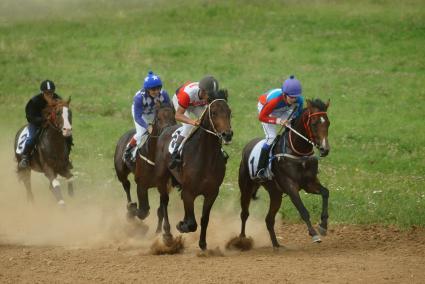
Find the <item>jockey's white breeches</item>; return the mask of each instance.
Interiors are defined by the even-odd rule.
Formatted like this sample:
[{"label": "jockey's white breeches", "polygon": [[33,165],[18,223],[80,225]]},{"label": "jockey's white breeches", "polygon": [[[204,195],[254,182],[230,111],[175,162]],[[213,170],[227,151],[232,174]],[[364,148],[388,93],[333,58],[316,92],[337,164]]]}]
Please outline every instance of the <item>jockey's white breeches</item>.
[{"label": "jockey's white breeches", "polygon": [[[273,142],[277,135],[276,130],[276,124],[273,124],[261,122],[265,136],[267,145],[269,145],[270,146]],[[270,114],[273,116],[279,118],[283,120],[286,120],[292,112],[292,109],[282,110],[277,109],[279,110],[275,110]],[[257,105],[258,112],[260,113],[264,105],[259,102]]]},{"label": "jockey's white breeches", "polygon": [[[189,117],[196,118],[200,118],[202,114],[206,108],[206,106],[189,106],[184,114]],[[194,127],[194,126],[190,124],[182,123],[183,129],[180,135],[186,138],[188,137]],[[173,105],[176,111],[178,110],[179,105],[176,94],[173,97]]]},{"label": "jockey's white breeches", "polygon": [[[136,139],[138,147],[142,146],[146,140],[148,135],[147,136],[148,129],[147,129],[143,127],[139,124],[137,122],[135,119],[134,114],[134,108],[132,105],[132,114],[135,126],[136,132],[136,133],[134,136],[135,140]],[[153,113],[151,114],[143,114],[142,117],[144,120],[148,125],[152,123],[154,119],[154,115]]]}]

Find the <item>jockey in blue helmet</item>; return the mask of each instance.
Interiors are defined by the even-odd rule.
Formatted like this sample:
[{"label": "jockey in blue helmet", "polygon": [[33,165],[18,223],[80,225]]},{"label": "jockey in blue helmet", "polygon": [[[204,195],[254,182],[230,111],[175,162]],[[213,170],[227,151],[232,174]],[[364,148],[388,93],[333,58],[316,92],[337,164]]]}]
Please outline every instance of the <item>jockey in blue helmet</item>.
[{"label": "jockey in blue helmet", "polygon": [[271,146],[276,137],[276,125],[286,126],[289,118],[294,111],[293,118],[297,118],[302,112],[304,100],[302,96],[302,90],[301,83],[296,79],[294,75],[291,75],[288,79],[284,81],[281,88],[272,89],[260,96],[257,106],[259,114],[259,120],[261,121],[266,138],[266,140],[262,147],[258,163],[257,178],[262,179],[267,179],[267,173],[266,169],[268,165],[269,153]]},{"label": "jockey in blue helmet", "polygon": [[148,132],[148,126],[153,122],[155,114],[155,105],[158,103],[162,104],[166,103],[170,104],[170,99],[167,91],[162,89],[163,84],[159,76],[150,71],[144,79],[142,88],[138,91],[136,93],[133,100],[132,109],[132,114],[136,130],[136,134],[132,137],[125,150],[123,159],[128,162],[136,160],[132,154],[135,146],[141,147],[146,140]]}]

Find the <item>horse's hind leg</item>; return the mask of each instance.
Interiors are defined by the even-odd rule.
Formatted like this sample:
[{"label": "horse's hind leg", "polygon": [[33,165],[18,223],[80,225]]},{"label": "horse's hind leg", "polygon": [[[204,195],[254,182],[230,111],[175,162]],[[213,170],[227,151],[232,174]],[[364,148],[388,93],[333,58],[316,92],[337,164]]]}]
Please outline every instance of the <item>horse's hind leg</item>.
[{"label": "horse's hind leg", "polygon": [[201,221],[201,232],[199,242],[199,247],[204,251],[207,247],[206,238],[206,233],[209,221],[210,212],[213,205],[215,201],[219,191],[218,187],[217,189],[213,194],[206,196],[205,195],[204,201],[202,214]]},{"label": "horse's hind leg", "polygon": [[71,177],[67,178],[66,182],[67,181],[68,194],[71,198],[72,197],[74,196],[74,192],[73,179],[74,179],[72,175]]},{"label": "horse's hind leg", "polygon": [[267,187],[269,194],[270,200],[270,204],[268,213],[265,220],[266,224],[272,243],[274,248],[280,247],[280,245],[277,240],[276,235],[274,228],[275,222],[275,217],[277,213],[280,208],[282,200],[282,194],[275,186],[269,185]]},{"label": "horse's hind leg", "polygon": [[29,169],[25,170],[22,170],[18,172],[19,177],[23,182],[26,189],[26,194],[28,202],[33,203],[34,201],[33,192],[32,194],[31,177],[31,170]]},{"label": "horse's hind leg", "polygon": [[252,197],[254,200],[253,194],[258,190],[259,186],[259,185],[253,183],[251,179],[249,177],[245,177],[243,178],[239,178],[239,184],[241,195],[240,201],[241,207],[241,212],[240,216],[241,220],[241,232],[239,237],[244,238],[246,237],[246,231],[245,233],[246,226],[246,222],[249,216],[249,207],[251,199]]}]

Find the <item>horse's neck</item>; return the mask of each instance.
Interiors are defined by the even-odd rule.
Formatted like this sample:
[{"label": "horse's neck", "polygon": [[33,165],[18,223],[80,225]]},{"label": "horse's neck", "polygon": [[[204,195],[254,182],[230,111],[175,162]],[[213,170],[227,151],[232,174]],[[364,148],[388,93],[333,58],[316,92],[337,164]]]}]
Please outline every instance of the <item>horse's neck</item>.
[{"label": "horse's neck", "polygon": [[[297,151],[301,153],[305,153],[307,154],[311,152],[313,146],[306,141],[301,137],[290,130],[288,134],[288,138],[291,139],[293,147]],[[309,138],[307,134],[307,130],[305,129],[304,120],[303,122],[304,116],[304,111],[303,114],[296,121],[295,126],[294,124],[294,129],[305,137]]]},{"label": "horse's neck", "polygon": [[64,147],[65,149],[65,139],[62,134],[62,133],[57,130],[56,130],[51,127],[46,127],[48,128],[44,129],[40,136],[40,141],[39,143],[41,147],[40,147],[42,151],[47,153],[51,153],[57,156],[57,155],[61,153],[65,154]]},{"label": "horse's neck", "polygon": [[[197,145],[195,152],[196,151],[200,153],[208,153],[207,157],[214,157],[214,155],[210,155],[214,152],[216,152],[221,149],[221,145],[220,141],[218,137],[212,134],[207,132],[203,129],[198,129],[194,134],[192,138],[198,140]],[[203,127],[211,131],[213,131],[212,130],[203,126],[201,127]]]}]

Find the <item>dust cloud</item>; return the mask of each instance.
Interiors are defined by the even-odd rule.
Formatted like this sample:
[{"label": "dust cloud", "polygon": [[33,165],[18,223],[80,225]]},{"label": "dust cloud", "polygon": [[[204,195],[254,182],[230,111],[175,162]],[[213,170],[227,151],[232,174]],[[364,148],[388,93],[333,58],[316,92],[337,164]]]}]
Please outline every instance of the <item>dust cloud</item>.
[{"label": "dust cloud", "polygon": [[[151,245],[160,238],[155,232],[157,224],[156,210],[159,204],[159,196],[154,188],[149,191],[151,208],[150,215],[143,221],[136,219],[132,223],[126,220],[126,202],[125,195],[118,180],[106,186],[99,181],[99,188],[84,184],[77,179],[74,184],[75,190],[75,198],[68,197],[66,181],[61,179],[61,186],[66,204],[65,209],[59,208],[48,186],[48,180],[40,173],[32,172],[32,189],[35,200],[34,204],[30,204],[26,199],[25,187],[18,179],[16,172],[16,163],[10,145],[1,142],[0,159],[0,233],[0,244],[13,244],[33,246],[59,246],[69,248],[91,248],[112,247],[120,249],[131,248],[141,248],[148,251]],[[240,226],[240,210],[238,202],[239,192],[235,192],[232,200],[226,201],[219,197],[211,212],[209,226],[207,232],[207,242],[209,248],[225,248],[227,241],[239,234]],[[250,216],[247,223],[247,234],[255,239],[255,246],[271,246],[264,220],[265,210],[261,216]],[[172,233],[175,238],[180,235],[175,226],[183,217],[184,212],[183,205],[178,192],[174,190],[170,196],[169,213]],[[195,203],[198,232],[183,235],[184,242],[186,247],[196,249],[199,239],[201,210],[203,198],[199,196]],[[135,187],[132,184],[132,196],[136,198]],[[109,191],[105,193],[96,196],[96,192]],[[115,191],[122,192],[120,196]]]}]

